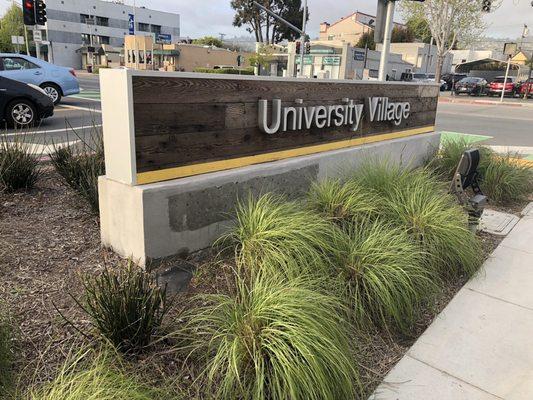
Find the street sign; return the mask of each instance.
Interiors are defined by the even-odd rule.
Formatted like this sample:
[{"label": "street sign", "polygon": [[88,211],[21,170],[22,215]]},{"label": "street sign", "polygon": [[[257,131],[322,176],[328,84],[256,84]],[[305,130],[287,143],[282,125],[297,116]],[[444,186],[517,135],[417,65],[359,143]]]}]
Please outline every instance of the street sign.
[{"label": "street sign", "polygon": [[358,50],[354,51],[354,60],[357,61],[364,61],[365,57],[365,52],[363,51],[356,51]]},{"label": "street sign", "polygon": [[38,30],[34,30],[33,32],[33,36],[34,42],[42,42],[42,31]]},{"label": "street sign", "polygon": [[510,43],[505,43],[503,52],[505,56],[511,57],[515,55],[517,51],[517,43],[509,42]]},{"label": "street sign", "polygon": [[165,44],[171,44],[172,40],[172,35],[170,34],[166,34],[159,33],[156,37],[156,43]]},{"label": "street sign", "polygon": [[341,58],[338,56],[325,56],[327,57],[323,57],[323,65],[327,65],[338,66],[341,64]]},{"label": "street sign", "polygon": [[25,43],[24,37],[22,36],[11,36],[11,43],[17,45],[24,45]]},{"label": "street sign", "polygon": [[135,18],[133,14],[128,14],[129,20],[129,33],[130,35],[134,35],[135,33]]},{"label": "street sign", "polygon": [[[304,56],[304,65],[312,65],[314,57],[312,56]],[[296,65],[298,65],[302,62],[301,61],[300,57],[297,57],[296,60]]]}]

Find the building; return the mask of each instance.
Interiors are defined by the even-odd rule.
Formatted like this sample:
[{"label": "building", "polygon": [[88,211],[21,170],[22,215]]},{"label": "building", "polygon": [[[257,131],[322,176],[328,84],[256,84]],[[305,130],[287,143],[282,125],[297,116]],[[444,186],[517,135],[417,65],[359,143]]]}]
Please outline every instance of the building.
[{"label": "building", "polygon": [[[311,41],[310,54],[304,56],[304,76],[319,79],[377,79],[380,61],[380,52],[353,47],[346,42],[338,41]],[[390,54],[387,74],[391,80],[400,80],[403,73],[412,72],[412,65],[403,60],[400,54]],[[296,42],[288,43],[286,69],[282,75],[293,77],[299,75],[301,60],[301,56],[296,53]],[[284,54],[277,54],[280,59]],[[271,68],[271,71],[276,71],[276,68]]]},{"label": "building", "polygon": [[[400,54],[403,60],[412,65],[414,73],[426,73],[433,74],[436,72],[437,60],[437,46],[419,42],[412,42],[410,43],[391,43],[390,49],[391,53]],[[442,74],[452,72],[452,64],[453,56],[449,52],[445,57],[442,70]],[[381,44],[377,44],[375,49],[380,50],[382,46]]]},{"label": "building", "polygon": [[45,28],[48,45],[48,60],[56,64],[76,68],[82,68],[82,61],[83,47],[94,47],[94,52],[98,53],[103,45],[109,45],[115,48],[124,46],[124,37],[129,35],[130,17],[135,15],[137,32],[139,34],[160,37],[172,42],[177,41],[180,36],[180,14],[152,10],[142,7],[133,7],[118,1],[112,2],[97,0],[46,0],[47,10],[47,22]]},{"label": "building", "polygon": [[[361,36],[366,32],[370,32],[373,28],[377,17],[357,11],[356,12],[346,17],[341,18],[340,20],[332,24],[324,21],[320,26],[320,30],[319,39],[322,41],[340,41],[345,42],[353,46],[357,44]],[[405,27],[405,25],[397,23],[393,23],[395,27]]]},{"label": "building", "polygon": [[449,54],[452,54],[452,71],[455,71],[456,66],[460,64],[468,63],[486,59],[499,59],[503,60],[504,58],[503,52],[500,51],[498,52],[494,50],[481,50],[468,49],[464,50],[451,50]]},{"label": "building", "polygon": [[[129,68],[145,70],[159,70],[174,71],[193,72],[198,68],[212,68],[216,67],[243,68],[249,67],[249,62],[253,53],[234,51],[210,46],[206,46],[183,43],[175,43],[167,44],[155,43],[151,36],[135,35],[129,35],[125,38],[124,55],[124,65]],[[238,56],[244,61],[243,65],[238,66]]]}]

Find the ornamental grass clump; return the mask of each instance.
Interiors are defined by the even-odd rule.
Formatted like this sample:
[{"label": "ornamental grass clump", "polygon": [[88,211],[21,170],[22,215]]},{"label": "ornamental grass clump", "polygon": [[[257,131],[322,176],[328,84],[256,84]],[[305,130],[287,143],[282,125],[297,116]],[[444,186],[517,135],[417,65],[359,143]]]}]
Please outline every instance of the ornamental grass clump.
[{"label": "ornamental grass clump", "polygon": [[481,188],[488,195],[490,201],[501,204],[509,204],[526,201],[533,191],[533,169],[530,165],[522,164],[511,154],[500,156],[494,156],[487,164],[482,174]]},{"label": "ornamental grass clump", "polygon": [[[410,178],[410,170],[403,166],[385,158],[383,159],[366,159],[350,178],[350,180],[356,182],[362,187],[375,194],[381,199],[388,197],[394,187],[402,187],[406,185]],[[380,204],[380,209],[384,206]]]},{"label": "ornamental grass clump", "polygon": [[124,266],[113,269],[106,267],[100,275],[95,277],[88,277],[83,280],[85,291],[85,298],[83,303],[76,300],[78,304],[91,317],[92,323],[104,338],[122,352],[140,352],[150,345],[154,336],[170,306],[166,298],[166,288],[159,287],[151,274],[144,271],[130,261]]},{"label": "ornamental grass clump", "polygon": [[325,218],[340,225],[353,223],[370,218],[375,218],[379,210],[379,198],[354,181],[350,181],[343,183],[339,180],[330,179],[314,183],[311,188],[308,195],[308,203],[310,208],[321,214]]},{"label": "ornamental grass clump", "polygon": [[4,135],[0,135],[0,191],[4,191],[11,192],[22,189],[30,189],[34,187],[41,173],[41,169],[39,162],[41,155],[33,144],[29,143],[27,139],[27,135],[22,134],[10,140]]},{"label": "ornamental grass clump", "polygon": [[345,293],[346,299],[353,313],[353,320],[363,329],[371,324],[382,329],[393,329],[408,333],[414,321],[421,304],[429,299],[435,288],[435,278],[424,264],[425,253],[409,236],[404,230],[382,221],[364,221],[350,226],[343,231],[337,241],[341,256],[337,264],[337,271],[340,277],[345,283]]},{"label": "ornamental grass clump", "polygon": [[439,181],[424,170],[417,170],[412,172],[409,184],[402,187],[393,188],[383,211],[386,218],[393,224],[406,230],[414,242],[420,245],[422,249],[427,255],[429,266],[442,277],[451,277],[463,274],[471,276],[480,268],[482,257],[482,250],[478,239],[468,228],[468,216],[457,203],[454,197],[439,188]]},{"label": "ornamental grass clump", "polygon": [[54,380],[42,387],[30,389],[26,400],[157,400],[171,399],[161,391],[150,388],[142,384],[133,376],[125,372],[117,357],[108,352],[83,351],[71,356],[68,361],[64,363]]},{"label": "ornamental grass clump", "polygon": [[296,202],[288,202],[282,197],[271,194],[266,194],[256,199],[250,196],[247,201],[239,203],[236,210],[236,220],[235,224],[228,234],[221,238],[221,242],[235,245],[236,260],[238,265],[258,270],[266,268],[284,272],[286,276],[296,276],[307,272],[318,273],[325,270],[333,249],[332,237],[334,226],[314,212],[306,208],[303,204]]},{"label": "ornamental grass clump", "polygon": [[236,276],[236,293],[232,295],[204,295],[201,299],[204,306],[194,311],[187,323],[184,332],[186,336],[194,338],[192,343],[193,353],[207,357],[205,372],[212,398],[223,399],[284,400],[355,399],[358,386],[358,377],[348,335],[349,328],[341,316],[345,313],[340,308],[340,300],[333,296],[312,290],[317,284],[304,277],[287,279],[271,274],[257,273],[251,280]]},{"label": "ornamental grass clump", "polygon": [[12,325],[10,320],[5,313],[2,306],[0,309],[0,398],[9,393],[11,389],[12,379],[13,348],[12,335]]},{"label": "ornamental grass clump", "polygon": [[86,200],[94,212],[98,212],[99,208],[98,189],[98,177],[105,174],[105,165],[102,135],[98,127],[95,126],[88,137],[83,137],[73,130],[74,134],[78,139],[78,143],[71,146],[64,146],[54,145],[54,151],[50,155],[51,162],[66,184],[76,191],[82,198]]}]

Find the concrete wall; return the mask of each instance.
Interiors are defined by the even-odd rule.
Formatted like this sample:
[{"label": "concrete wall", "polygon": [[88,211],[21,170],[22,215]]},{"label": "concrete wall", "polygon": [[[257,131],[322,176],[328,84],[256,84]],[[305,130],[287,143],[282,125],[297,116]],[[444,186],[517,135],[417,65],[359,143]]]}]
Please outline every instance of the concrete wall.
[{"label": "concrete wall", "polygon": [[370,158],[386,158],[407,166],[415,166],[420,164],[439,146],[440,134],[430,133],[357,147],[339,150],[225,171],[141,186],[132,186],[103,177],[99,180],[102,243],[125,257],[131,257],[142,265],[154,260],[186,252],[191,252],[208,247],[231,225],[231,215],[239,199],[245,199],[249,194],[258,195],[271,191],[284,194],[289,198],[297,198],[306,192],[313,181],[331,177],[343,176],[349,171],[356,169],[363,160]]}]

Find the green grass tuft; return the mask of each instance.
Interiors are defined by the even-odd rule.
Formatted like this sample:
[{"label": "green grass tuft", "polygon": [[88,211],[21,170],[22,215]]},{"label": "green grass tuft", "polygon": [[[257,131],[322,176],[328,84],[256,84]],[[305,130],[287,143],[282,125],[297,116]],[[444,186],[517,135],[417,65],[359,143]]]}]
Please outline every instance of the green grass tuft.
[{"label": "green grass tuft", "polygon": [[66,147],[55,146],[54,152],[50,154],[51,161],[56,170],[61,176],[66,184],[76,191],[80,196],[86,200],[94,212],[98,212],[99,208],[98,187],[98,177],[105,174],[105,166],[103,142],[101,133],[95,126],[92,132],[88,139],[79,137],[81,143],[71,146],[64,146]]},{"label": "green grass tuft", "polygon": [[161,324],[163,319],[169,308],[169,304],[166,299],[166,290],[158,287],[152,275],[144,271],[130,261],[127,265],[112,269],[106,268],[98,277],[86,277],[83,282],[85,289],[85,304],[78,303],[91,317],[93,325],[97,328],[101,335],[122,352],[140,352],[150,345],[154,334]]},{"label": "green grass tuft", "polygon": [[493,157],[482,173],[482,181],[481,186],[483,191],[487,193],[490,201],[504,205],[526,201],[533,191],[533,168],[527,165],[519,164],[510,153],[504,156]]},{"label": "green grass tuft", "polygon": [[296,202],[288,202],[278,196],[268,194],[256,199],[251,197],[245,202],[241,202],[237,205],[235,226],[221,239],[221,243],[228,243],[236,245],[236,260],[239,265],[251,267],[258,269],[271,268],[277,271],[283,271],[288,276],[297,276],[303,273],[324,271],[329,260],[329,256],[333,251],[332,245],[333,226],[314,212],[306,208],[303,204]]},{"label": "green grass tuft", "polygon": [[22,189],[30,189],[34,187],[41,173],[41,169],[39,165],[39,159],[41,155],[35,151],[35,146],[27,142],[26,135],[22,134],[11,140],[6,137],[8,136],[0,135],[0,190],[11,192]]},{"label": "green grass tuft", "polygon": [[345,223],[352,223],[369,218],[375,218],[378,213],[379,205],[379,198],[367,190],[356,182],[350,181],[343,183],[338,180],[334,180],[330,179],[319,182],[313,184],[308,195],[308,201],[310,208],[321,214],[327,219],[341,225]]},{"label": "green grass tuft", "polygon": [[184,334],[194,336],[193,347],[194,351],[207,357],[206,372],[213,398],[222,399],[285,400],[354,399],[358,384],[358,376],[355,368],[356,362],[352,359],[347,324],[341,317],[340,302],[336,297],[319,293],[312,289],[317,284],[304,277],[284,280],[274,274],[260,274],[254,274],[252,281],[236,277],[236,295],[214,295],[202,296],[204,306],[193,312]]},{"label": "green grass tuft", "polygon": [[345,294],[357,325],[364,328],[370,322],[380,328],[394,328],[406,334],[412,327],[421,303],[429,298],[435,289],[434,276],[424,264],[425,253],[415,244],[404,230],[378,220],[373,222],[368,221],[353,225],[343,232],[337,241],[341,254],[338,266],[338,273],[345,282]]},{"label": "green grass tuft", "polygon": [[12,323],[5,313],[2,304],[0,304],[0,330],[0,398],[2,398],[10,393],[12,388],[12,380],[13,376],[12,373],[13,353],[12,330]]},{"label": "green grass tuft", "polygon": [[124,371],[116,357],[107,352],[99,352],[85,351],[77,354],[64,364],[53,381],[39,388],[30,389],[27,399],[32,400],[157,400],[170,399],[160,391],[147,387]]}]

